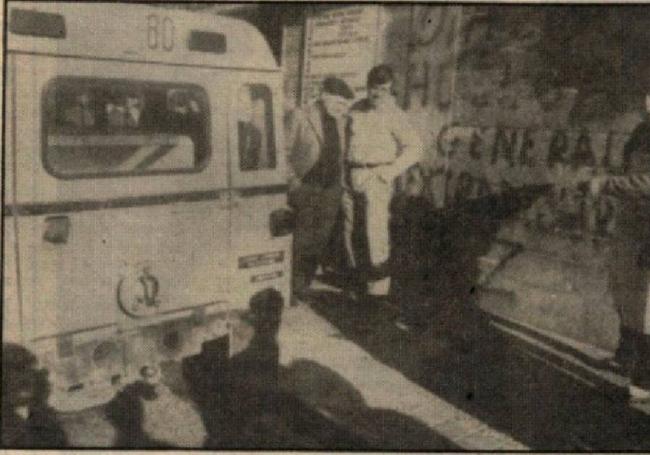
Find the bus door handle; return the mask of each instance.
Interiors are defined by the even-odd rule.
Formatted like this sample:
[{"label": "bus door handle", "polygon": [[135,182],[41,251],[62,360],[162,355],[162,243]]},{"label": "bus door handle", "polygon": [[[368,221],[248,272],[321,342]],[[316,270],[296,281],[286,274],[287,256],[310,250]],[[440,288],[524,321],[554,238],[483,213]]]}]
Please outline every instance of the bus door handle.
[{"label": "bus door handle", "polygon": [[286,236],[294,232],[296,225],[295,213],[292,209],[286,208],[282,208],[271,211],[269,219],[269,225],[272,237],[281,237]]},{"label": "bus door handle", "polygon": [[236,202],[234,195],[225,193],[221,194],[218,200],[218,208],[222,210],[229,210],[238,205]]},{"label": "bus door handle", "polygon": [[243,199],[242,192],[237,190],[234,190],[229,196],[229,205],[228,203],[229,208],[239,208],[242,200]]},{"label": "bus door handle", "polygon": [[43,237],[44,241],[54,244],[63,244],[67,243],[71,228],[69,216],[58,216],[52,216],[45,218],[45,225]]}]

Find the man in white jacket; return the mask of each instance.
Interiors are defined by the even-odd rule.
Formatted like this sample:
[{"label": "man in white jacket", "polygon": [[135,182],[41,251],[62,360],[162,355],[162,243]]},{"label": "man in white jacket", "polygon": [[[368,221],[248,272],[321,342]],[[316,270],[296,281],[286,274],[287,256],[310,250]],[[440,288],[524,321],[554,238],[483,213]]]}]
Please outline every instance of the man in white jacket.
[{"label": "man in white jacket", "polygon": [[[390,255],[390,204],[393,196],[395,179],[421,160],[423,146],[418,134],[409,123],[405,113],[397,106],[393,91],[394,77],[392,69],[386,65],[378,65],[370,71],[367,78],[368,97],[355,104],[350,110],[347,135],[348,146],[346,155],[343,202],[345,243],[350,265],[356,272],[362,287],[359,291],[371,300],[382,299],[388,296],[390,285],[389,259]],[[369,258],[365,258],[352,244],[355,214],[361,210],[365,216],[365,233],[367,238]]]}]

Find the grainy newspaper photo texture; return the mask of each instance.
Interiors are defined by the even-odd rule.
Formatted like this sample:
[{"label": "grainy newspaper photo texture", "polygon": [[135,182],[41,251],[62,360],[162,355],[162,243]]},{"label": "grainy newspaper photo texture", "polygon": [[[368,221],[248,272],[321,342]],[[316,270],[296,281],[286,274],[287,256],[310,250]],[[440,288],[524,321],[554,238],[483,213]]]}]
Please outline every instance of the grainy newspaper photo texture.
[{"label": "grainy newspaper photo texture", "polygon": [[358,451],[650,451],[650,4],[196,2],[8,1],[4,2],[2,148],[2,449],[130,448]]}]

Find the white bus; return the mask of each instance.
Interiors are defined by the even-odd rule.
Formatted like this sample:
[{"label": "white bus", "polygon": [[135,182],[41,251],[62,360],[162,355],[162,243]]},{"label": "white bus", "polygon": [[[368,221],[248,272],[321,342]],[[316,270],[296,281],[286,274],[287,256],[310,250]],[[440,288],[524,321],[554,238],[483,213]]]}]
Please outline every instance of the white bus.
[{"label": "white bus", "polygon": [[48,368],[52,388],[51,403],[61,411],[104,401],[123,385],[167,359],[178,359],[200,351],[203,342],[230,334],[234,315],[247,308],[250,298],[267,288],[279,290],[286,302],[290,297],[291,215],[286,206],[286,162],[282,151],[281,72],[266,41],[256,28],[238,19],[133,4],[8,2],[4,154],[3,247],[3,342],[19,343],[36,353],[42,366]]}]

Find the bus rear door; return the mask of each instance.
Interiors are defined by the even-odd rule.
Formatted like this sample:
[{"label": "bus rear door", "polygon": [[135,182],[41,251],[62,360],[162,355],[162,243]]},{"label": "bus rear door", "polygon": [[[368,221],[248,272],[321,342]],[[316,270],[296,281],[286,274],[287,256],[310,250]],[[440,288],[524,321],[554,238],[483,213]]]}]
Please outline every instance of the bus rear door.
[{"label": "bus rear door", "polygon": [[236,279],[233,284],[240,296],[250,296],[264,288],[274,288],[281,292],[286,303],[290,297],[291,261],[291,217],[287,207],[287,170],[282,145],[282,108],[279,72],[264,73],[250,73],[239,78],[234,91],[231,110],[233,114],[230,121],[232,152],[231,170],[233,178],[233,211],[232,216],[233,248],[236,272]]}]

